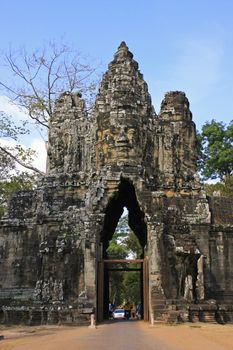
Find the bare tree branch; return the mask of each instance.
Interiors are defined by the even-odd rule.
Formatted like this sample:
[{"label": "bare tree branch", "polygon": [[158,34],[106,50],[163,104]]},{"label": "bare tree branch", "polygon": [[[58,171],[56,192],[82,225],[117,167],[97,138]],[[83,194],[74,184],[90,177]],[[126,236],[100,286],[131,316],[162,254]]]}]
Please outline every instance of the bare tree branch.
[{"label": "bare tree branch", "polygon": [[11,158],[15,161],[20,165],[23,166],[23,167],[33,171],[41,175],[43,175],[45,174],[38,169],[32,166],[33,165],[26,164],[19,159],[19,158],[15,156],[8,150],[7,150],[4,148],[0,146],[0,150]]},{"label": "bare tree branch", "polygon": [[14,103],[27,109],[29,117],[37,123],[44,127],[48,127],[48,122],[54,111],[55,101],[60,94],[65,91],[71,92],[76,90],[80,92],[89,99],[92,94],[93,86],[96,86],[91,79],[96,69],[82,59],[79,54],[73,51],[66,45],[62,44],[58,45],[52,41],[47,48],[33,52],[31,55],[24,50],[14,52],[10,49],[9,53],[5,55],[5,61],[8,68],[13,77],[14,86],[8,82],[0,81],[0,85],[11,99]]}]

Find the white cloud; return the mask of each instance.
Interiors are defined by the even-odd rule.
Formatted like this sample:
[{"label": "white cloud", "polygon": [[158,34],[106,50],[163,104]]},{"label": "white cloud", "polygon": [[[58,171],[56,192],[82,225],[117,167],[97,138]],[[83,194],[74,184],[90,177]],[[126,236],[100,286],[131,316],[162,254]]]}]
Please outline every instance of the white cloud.
[{"label": "white cloud", "polygon": [[0,142],[1,146],[11,147],[15,147],[17,143],[16,142],[16,141],[9,139],[1,139]]},{"label": "white cloud", "polygon": [[[18,143],[14,140],[10,139],[1,139],[0,142],[1,146],[4,147],[14,148],[17,144]],[[25,168],[20,165],[21,164],[16,163],[16,169],[20,171],[21,172],[25,171]],[[14,170],[13,169],[12,174],[14,174]]]},{"label": "white cloud", "polygon": [[[20,143],[22,147],[26,149],[28,147],[36,151],[35,158],[34,156],[33,166],[44,172],[46,168],[46,147],[45,142],[42,138],[40,139],[36,136],[35,138],[35,134],[40,135],[39,129],[32,125],[30,129],[31,129],[31,134],[21,137]],[[1,95],[0,98],[0,110],[13,117],[15,122],[28,119],[27,114],[23,110],[13,103],[12,103],[8,97]],[[12,147],[16,146],[16,142],[14,140],[6,139],[1,139],[1,145]],[[20,166],[16,166],[21,170],[26,170]]]},{"label": "white cloud", "polygon": [[[31,143],[30,148],[36,152],[33,160],[32,165],[41,171],[44,172],[46,171],[46,159],[47,157],[46,146],[45,142],[41,139],[33,139]],[[0,143],[1,143],[2,146],[12,147],[12,148],[16,146],[17,143],[13,140],[5,139],[1,139]],[[17,169],[21,171],[25,171],[25,168],[18,164],[17,165]],[[26,149],[25,145],[21,144],[21,146],[25,149]]]},{"label": "white cloud", "polygon": [[33,165],[34,166],[40,170],[44,172],[45,172],[46,168],[46,156],[47,158],[46,146],[45,142],[41,139],[33,139],[30,148],[31,148],[36,151],[36,154],[34,158]]},{"label": "white cloud", "polygon": [[28,116],[26,112],[21,108],[12,102],[11,101],[7,96],[1,95],[0,96],[0,111],[2,111],[11,116],[12,116],[15,121],[20,120],[24,120],[28,119]]}]

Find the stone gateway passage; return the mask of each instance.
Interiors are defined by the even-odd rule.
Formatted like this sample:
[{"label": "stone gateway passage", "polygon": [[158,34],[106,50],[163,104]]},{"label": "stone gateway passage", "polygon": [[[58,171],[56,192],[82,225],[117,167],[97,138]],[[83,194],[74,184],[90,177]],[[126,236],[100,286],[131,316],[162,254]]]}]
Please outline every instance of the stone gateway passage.
[{"label": "stone gateway passage", "polygon": [[38,181],[35,190],[14,193],[10,198],[6,214],[1,220],[0,231],[0,323],[48,324],[59,323],[87,324],[91,313],[95,313],[96,319],[104,317],[106,301],[100,269],[106,258],[106,250],[125,206],[129,213],[129,226],[137,237],[143,250],[143,258],[147,266],[144,275],[144,311],[150,321],[156,320],[165,322],[178,321],[233,322],[233,199],[220,197],[207,197],[198,179],[196,163],[197,157],[195,124],[193,123],[188,100],[183,92],[168,92],[162,102],[160,113],[156,114],[152,105],[146,82],[126,44],[122,42],[102,79],[91,117],[88,116],[80,94],[63,93],[57,100],[54,114],[50,121],[48,147],[47,174]]}]

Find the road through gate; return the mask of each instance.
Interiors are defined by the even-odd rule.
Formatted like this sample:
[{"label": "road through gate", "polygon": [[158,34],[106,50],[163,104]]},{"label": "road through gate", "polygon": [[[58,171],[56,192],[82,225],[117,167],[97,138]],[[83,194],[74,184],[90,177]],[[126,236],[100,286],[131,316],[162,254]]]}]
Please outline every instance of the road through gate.
[{"label": "road through gate", "polygon": [[[148,261],[147,257],[143,259],[109,259],[98,261],[97,293],[97,313],[96,318],[98,322],[103,321],[108,313],[108,309],[105,310],[108,305],[108,300],[105,300],[107,295],[106,291],[109,287],[108,283],[107,274],[106,272],[111,270],[118,271],[141,271],[142,294],[143,316],[144,321],[149,321],[149,282],[148,265]],[[142,267],[138,268],[131,268],[127,266],[127,268],[121,268],[123,267],[113,269],[109,267],[112,263],[117,264],[127,263],[127,265],[131,263],[140,263]]]}]

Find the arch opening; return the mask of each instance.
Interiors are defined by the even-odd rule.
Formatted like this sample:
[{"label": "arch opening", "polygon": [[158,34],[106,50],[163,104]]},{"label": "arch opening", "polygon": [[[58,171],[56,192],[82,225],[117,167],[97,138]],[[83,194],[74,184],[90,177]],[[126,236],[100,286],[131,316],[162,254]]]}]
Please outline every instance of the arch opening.
[{"label": "arch opening", "polygon": [[[108,275],[109,285],[109,304],[110,308],[109,317],[112,318],[112,310],[115,308],[123,308],[127,304],[132,308],[131,313],[133,319],[141,318],[142,292],[142,263],[136,261],[143,256],[143,249],[137,237],[128,225],[128,212],[124,207],[124,211],[119,221],[115,231],[107,249],[107,255],[108,261],[117,260],[119,263],[111,263],[106,266]],[[130,316],[128,312],[126,316]]]},{"label": "arch opening", "polygon": [[[102,232],[100,234],[100,241],[102,248],[101,254],[102,258],[101,270],[98,271],[98,286],[99,284],[97,303],[97,318],[100,320],[109,318],[109,306],[113,303],[115,308],[130,303],[134,310],[140,304],[140,316],[143,317],[143,308],[145,304],[145,295],[144,297],[145,283],[144,273],[145,267],[144,260],[147,241],[147,228],[144,219],[144,214],[141,210],[138,202],[133,184],[129,181],[122,178],[117,191],[110,199],[105,212],[105,218]],[[114,235],[119,222],[126,208],[128,212],[128,217],[124,216],[125,221],[124,225],[128,227],[128,231],[134,236],[139,243],[137,246],[137,252],[134,257],[126,254],[115,256],[112,255],[110,242],[113,240],[116,247],[119,243]],[[113,283],[116,279],[123,285],[119,285],[118,293],[123,290],[121,296],[115,295],[117,288],[114,291]],[[120,249],[115,250],[119,252],[124,252]],[[132,293],[130,291],[132,285]]]},{"label": "arch opening", "polygon": [[143,250],[144,250],[147,242],[147,229],[146,225],[144,221],[144,214],[141,210],[138,203],[134,187],[128,180],[122,179],[120,184],[118,190],[110,200],[105,212],[105,216],[104,225],[103,229],[100,235],[100,241],[103,246],[103,258],[107,258],[107,250],[109,242],[112,238],[117,226],[120,219],[124,211],[124,206],[128,211],[128,224],[130,228],[134,233],[138,239]]}]

